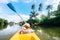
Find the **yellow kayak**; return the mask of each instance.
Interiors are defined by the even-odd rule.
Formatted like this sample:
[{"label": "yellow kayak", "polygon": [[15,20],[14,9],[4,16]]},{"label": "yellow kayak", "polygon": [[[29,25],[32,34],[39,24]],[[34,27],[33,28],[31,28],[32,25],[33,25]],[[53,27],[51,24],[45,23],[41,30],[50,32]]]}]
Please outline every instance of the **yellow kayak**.
[{"label": "yellow kayak", "polygon": [[19,30],[15,35],[10,38],[9,40],[40,40],[38,37],[34,32],[29,34],[19,34]]}]

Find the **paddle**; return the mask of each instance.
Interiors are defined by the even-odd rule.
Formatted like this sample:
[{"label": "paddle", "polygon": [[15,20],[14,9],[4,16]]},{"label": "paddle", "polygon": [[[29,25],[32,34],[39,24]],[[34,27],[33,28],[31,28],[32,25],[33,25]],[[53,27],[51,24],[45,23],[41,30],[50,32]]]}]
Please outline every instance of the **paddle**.
[{"label": "paddle", "polygon": [[17,14],[26,24],[25,20],[21,17],[21,14],[20,16],[14,7],[11,3],[8,3],[7,6]]}]

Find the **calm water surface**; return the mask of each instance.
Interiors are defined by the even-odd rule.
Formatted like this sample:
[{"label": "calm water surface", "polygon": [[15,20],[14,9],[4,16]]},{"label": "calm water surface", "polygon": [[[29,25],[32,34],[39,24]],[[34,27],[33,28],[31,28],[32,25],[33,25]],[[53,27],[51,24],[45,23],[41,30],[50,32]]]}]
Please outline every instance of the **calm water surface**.
[{"label": "calm water surface", "polygon": [[9,26],[8,24],[7,28],[6,28],[2,30],[0,30],[0,40],[7,40],[14,34],[20,29],[20,26],[19,25]]},{"label": "calm water surface", "polygon": [[[35,31],[37,35],[38,35],[41,40],[60,40],[60,28],[58,29],[59,28],[52,30],[52,29],[40,28],[38,28],[40,29]],[[10,26],[8,24],[7,28],[6,28],[2,30],[0,30],[0,40],[9,40],[9,38],[13,35],[19,30],[22,28],[18,25]],[[54,32],[54,30],[55,30],[55,31]],[[57,31],[56,32],[56,30],[57,30]],[[58,32],[58,30],[59,30],[59,31]]]},{"label": "calm water surface", "polygon": [[42,39],[40,40],[60,40],[60,28],[44,28],[40,27],[39,30],[36,31],[37,35]]}]

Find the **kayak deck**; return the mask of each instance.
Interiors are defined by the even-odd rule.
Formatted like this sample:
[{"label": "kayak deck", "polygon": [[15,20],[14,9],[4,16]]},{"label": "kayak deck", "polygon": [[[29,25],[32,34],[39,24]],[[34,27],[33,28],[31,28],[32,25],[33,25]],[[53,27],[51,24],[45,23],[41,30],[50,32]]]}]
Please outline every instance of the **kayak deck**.
[{"label": "kayak deck", "polygon": [[40,40],[38,37],[34,32],[29,34],[19,34],[19,30],[15,35],[10,38],[9,40]]}]

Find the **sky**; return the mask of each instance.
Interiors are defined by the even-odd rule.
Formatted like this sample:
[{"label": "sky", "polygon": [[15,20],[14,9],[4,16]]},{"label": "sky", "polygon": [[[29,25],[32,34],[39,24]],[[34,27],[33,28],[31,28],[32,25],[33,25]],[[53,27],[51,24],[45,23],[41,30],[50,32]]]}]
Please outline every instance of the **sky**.
[{"label": "sky", "polygon": [[[12,4],[15,8],[16,10],[21,16],[24,20],[28,20],[29,18],[29,17],[31,10],[31,5],[34,4],[35,4],[35,8],[38,13],[40,14],[36,17],[40,18],[42,14],[45,15],[47,15],[47,13],[46,9],[47,5],[53,5],[53,9],[51,11],[57,10],[57,7],[60,1],[60,0],[0,0],[0,18],[4,18],[5,19],[9,21],[7,22],[12,22],[10,21],[14,22],[18,22],[23,21],[18,15],[7,6],[8,3],[12,3]],[[38,6],[41,2],[43,5],[43,11],[41,13],[38,11],[37,11],[38,7]]]}]

